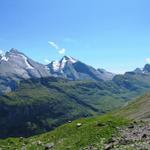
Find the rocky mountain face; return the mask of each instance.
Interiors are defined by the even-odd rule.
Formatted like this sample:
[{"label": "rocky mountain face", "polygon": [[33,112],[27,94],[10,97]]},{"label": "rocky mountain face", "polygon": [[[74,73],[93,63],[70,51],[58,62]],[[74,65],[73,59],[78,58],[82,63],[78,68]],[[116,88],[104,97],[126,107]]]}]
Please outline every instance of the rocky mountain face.
[{"label": "rocky mountain face", "polygon": [[57,77],[61,77],[72,80],[90,80],[88,79],[95,80],[111,80],[114,76],[114,74],[112,73],[110,73],[102,69],[98,69],[98,70],[82,62],[71,57],[65,56],[59,61],[53,61],[48,65],[46,66],[50,69],[50,73],[55,76]]},{"label": "rocky mountain face", "polygon": [[50,72],[45,68],[47,67],[43,65],[39,63],[38,63],[27,57],[27,56],[20,52],[15,49],[11,49],[8,53],[7,51],[6,54],[1,54],[0,57],[0,93],[10,92],[12,90],[17,86],[17,81],[19,81],[22,79],[37,78],[46,77],[50,76]]},{"label": "rocky mountain face", "polygon": [[24,54],[13,48],[10,51],[0,55],[0,94],[9,92],[16,88],[19,81],[23,79],[38,78],[51,77],[51,76],[63,78],[71,80],[111,80],[115,74],[109,73],[106,71],[96,70],[96,69],[81,62],[71,57],[65,56],[58,62],[53,60],[50,64],[46,65],[41,64],[31,59]]},{"label": "rocky mountain face", "polygon": [[146,64],[143,70],[145,74],[146,73],[149,73],[150,75],[150,64]]},{"label": "rocky mountain face", "polygon": [[18,78],[26,79],[34,77],[35,78],[45,77],[50,76],[50,75],[49,71],[45,68],[45,66],[34,61],[15,49],[11,49],[8,53],[7,51],[6,54],[2,54],[0,57],[0,75],[3,76],[10,77],[14,79],[20,79]]},{"label": "rocky mountain face", "polygon": [[102,79],[106,81],[108,80],[112,80],[115,75],[114,73],[109,72],[104,69],[99,69],[96,71],[99,71],[101,78]]},{"label": "rocky mountain face", "polygon": [[[21,80],[33,78],[34,78],[57,77],[75,81],[76,80],[84,80],[102,81],[100,80],[107,81],[111,81],[111,80],[116,83],[120,86],[122,86],[131,90],[138,88],[137,85],[140,86],[150,81],[150,64],[146,64],[143,69],[138,68],[133,71],[129,72],[127,72],[123,75],[115,75],[103,69],[96,69],[82,62],[81,61],[68,56],[64,56],[60,61],[52,61],[50,64],[46,65],[41,64],[31,59],[24,54],[15,49],[11,49],[10,51],[5,53],[6,54],[0,54],[0,94],[6,93],[12,91],[14,91],[17,87],[20,81]],[[135,84],[132,82],[135,82],[139,84]]]},{"label": "rocky mountain face", "polygon": [[[149,87],[150,83],[150,72],[149,70],[150,64],[146,64],[143,69],[138,68],[133,71],[127,72],[125,74],[121,75],[116,75],[113,79],[112,81],[121,87],[123,87],[130,90],[134,91],[138,89],[144,88],[145,89]],[[138,91],[141,92],[141,90]],[[148,90],[149,92],[149,89]]]},{"label": "rocky mountain face", "polygon": [[150,75],[150,64],[147,64],[143,67],[145,68],[137,68],[133,71],[129,72],[126,73],[135,74],[140,74],[143,75],[141,74],[145,75],[143,74],[147,75],[145,74]]},{"label": "rocky mountain face", "polygon": [[111,81],[111,80],[119,85],[120,85],[133,90],[136,88],[137,84],[133,84],[134,80],[138,81],[139,85],[150,81],[150,64],[146,64],[143,69],[138,68],[133,71],[129,72],[127,72],[123,75],[116,75],[107,71],[103,69],[96,69],[82,62],[81,61],[68,56],[64,56],[60,61],[52,61],[50,64],[46,65],[41,64],[31,59],[21,52],[15,49],[11,49],[10,51],[5,53],[6,54],[0,54],[0,94],[6,93],[12,91],[16,89],[20,80],[25,79],[35,78],[54,77],[64,78],[70,80],[87,80],[102,81],[100,80],[107,81]]}]

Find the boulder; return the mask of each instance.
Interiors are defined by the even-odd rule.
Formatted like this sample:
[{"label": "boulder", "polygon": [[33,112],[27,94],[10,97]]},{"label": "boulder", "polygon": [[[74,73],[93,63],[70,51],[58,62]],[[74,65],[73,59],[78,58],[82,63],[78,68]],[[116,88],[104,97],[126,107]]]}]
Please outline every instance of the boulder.
[{"label": "boulder", "polygon": [[45,145],[45,150],[49,150],[53,148],[54,147],[54,143],[49,143]]},{"label": "boulder", "polygon": [[82,123],[77,123],[76,125],[77,127],[81,127],[82,125]]}]

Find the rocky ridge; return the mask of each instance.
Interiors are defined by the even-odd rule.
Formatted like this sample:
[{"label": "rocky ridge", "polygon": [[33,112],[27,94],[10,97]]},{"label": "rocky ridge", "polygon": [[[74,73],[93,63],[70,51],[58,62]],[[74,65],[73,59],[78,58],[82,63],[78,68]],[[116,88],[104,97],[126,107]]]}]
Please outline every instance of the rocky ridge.
[{"label": "rocky ridge", "polygon": [[16,49],[12,48],[11,50],[5,53],[0,54],[0,95],[6,93],[13,91],[16,89],[17,85],[18,82],[25,79],[40,78],[51,77],[55,77],[64,78],[70,80],[111,80],[113,77],[115,75],[104,70],[98,70],[80,61],[68,56],[64,56],[60,61],[52,61],[50,64],[46,65],[37,62],[28,57],[24,54]]}]

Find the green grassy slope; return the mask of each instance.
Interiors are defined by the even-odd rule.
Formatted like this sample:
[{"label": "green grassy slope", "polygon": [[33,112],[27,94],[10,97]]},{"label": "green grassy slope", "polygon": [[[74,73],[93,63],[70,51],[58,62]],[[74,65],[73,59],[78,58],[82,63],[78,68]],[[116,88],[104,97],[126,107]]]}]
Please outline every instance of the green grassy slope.
[{"label": "green grassy slope", "polygon": [[118,115],[132,119],[148,119],[149,121],[150,117],[150,93],[147,94],[146,94],[143,96],[138,98],[133,102],[129,103],[129,105],[121,109],[117,112],[115,113]]},{"label": "green grassy slope", "polygon": [[22,81],[18,89],[14,92],[9,93],[6,95],[0,97],[0,119],[1,117],[0,126],[0,130],[1,132],[0,137],[17,136],[28,136],[48,131],[63,123],[67,122],[69,120],[73,120],[81,117],[85,117],[94,115],[98,114],[102,114],[107,112],[124,104],[124,100],[122,99],[114,93],[114,97],[112,94],[113,92],[118,90],[112,86],[114,85],[107,85],[103,82],[98,83],[91,81],[69,81],[61,79],[51,78],[46,78],[44,79],[38,79]]},{"label": "green grassy slope", "polygon": [[136,96],[141,94],[147,90],[149,90],[149,86],[145,87],[146,85],[140,87],[138,83],[135,85],[139,87],[133,90],[123,87],[112,82],[107,82],[101,81],[97,82],[91,81],[68,81],[63,79],[53,78],[43,78],[41,79],[35,79],[22,81],[15,92],[8,93],[8,94],[0,97],[0,133],[0,137],[3,138],[13,136],[29,136],[42,133],[51,130],[60,125],[67,122],[68,120],[72,120],[83,117],[91,116],[99,114],[103,114],[108,112],[125,104],[129,100]]},{"label": "green grassy slope", "polygon": [[[90,118],[77,120],[59,127],[54,130],[54,131],[44,134],[25,139],[19,138],[11,138],[4,140],[0,140],[0,146],[3,150],[16,149],[26,148],[28,150],[33,150],[37,149],[40,150],[44,150],[46,145],[49,144],[53,145],[53,149],[56,150],[78,150],[86,148],[92,146],[95,148],[99,149],[103,149],[104,147],[104,143],[110,138],[117,132],[117,127],[120,127],[128,124],[129,122],[126,120],[118,117],[114,117],[110,115],[107,115],[99,117],[94,117]],[[79,127],[77,127],[77,122],[83,124]]]},{"label": "green grassy slope", "polygon": [[[9,138],[4,140],[0,140],[0,147],[3,150],[9,149],[7,150],[26,148],[26,150],[33,150],[37,149],[39,150],[43,150],[45,149],[47,145],[52,146],[52,150],[82,150],[87,149],[91,147],[95,149],[102,150],[104,149],[105,143],[109,143],[108,142],[114,135],[118,135],[118,128],[127,127],[131,122],[130,118],[131,119],[147,119],[150,117],[149,112],[150,98],[150,94],[147,94],[141,97],[140,97],[133,102],[127,106],[114,112],[101,116],[85,118],[76,120],[70,123],[67,123],[61,126],[50,132],[48,132],[44,134],[38,135],[28,138]],[[80,123],[81,127],[76,125]]]}]

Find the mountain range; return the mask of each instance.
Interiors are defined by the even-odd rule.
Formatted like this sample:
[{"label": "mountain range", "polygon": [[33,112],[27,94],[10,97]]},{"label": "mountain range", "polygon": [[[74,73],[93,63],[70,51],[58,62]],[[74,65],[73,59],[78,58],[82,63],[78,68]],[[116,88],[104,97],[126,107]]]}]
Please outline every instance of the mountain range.
[{"label": "mountain range", "polygon": [[78,119],[77,118],[103,114],[115,109],[116,108],[125,106],[130,101],[136,97],[150,91],[150,65],[147,63],[143,69],[138,68],[133,71],[127,72],[122,75],[115,75],[102,69],[96,69],[82,62],[71,57],[65,56],[58,62],[54,61],[47,65],[44,65],[34,61],[22,53],[15,49],[11,49],[7,54],[2,54],[0,58],[0,90],[1,94],[0,99],[0,116],[1,120],[0,125],[0,137],[3,138],[13,136],[29,136],[45,132],[51,130],[57,126],[62,124],[70,120]]},{"label": "mountain range", "polygon": [[10,51],[0,55],[0,93],[6,93],[14,90],[17,86],[15,81],[19,81],[23,79],[37,78],[52,77],[52,76],[72,80],[111,80],[114,76],[114,74],[106,71],[103,69],[96,69],[80,61],[68,56],[64,56],[59,62],[53,60],[50,64],[46,65],[41,64],[31,59],[21,52],[20,52],[16,49],[12,48]]},{"label": "mountain range", "polygon": [[6,93],[12,91],[14,91],[17,87],[18,82],[21,80],[33,78],[55,77],[57,77],[75,81],[76,80],[92,80],[99,81],[103,80],[104,81],[108,81],[113,80],[117,82],[116,80],[119,76],[124,78],[130,76],[130,75],[135,77],[136,75],[136,78],[141,76],[145,78],[149,78],[150,72],[150,65],[148,64],[147,63],[143,69],[138,68],[131,72],[127,72],[123,75],[116,75],[103,69],[95,69],[95,68],[80,61],[74,58],[68,56],[64,56],[60,61],[52,61],[50,64],[46,65],[41,64],[35,61],[28,57],[24,54],[16,49],[12,48],[10,51],[0,55],[0,94]]},{"label": "mountain range", "polygon": [[56,77],[61,77],[72,80],[90,80],[88,79],[95,80],[111,80],[113,78],[114,74],[106,71],[103,69],[96,69],[80,61],[68,56],[64,56],[61,60],[57,62],[58,61],[53,61],[48,65],[47,65],[50,70],[50,73]]}]

